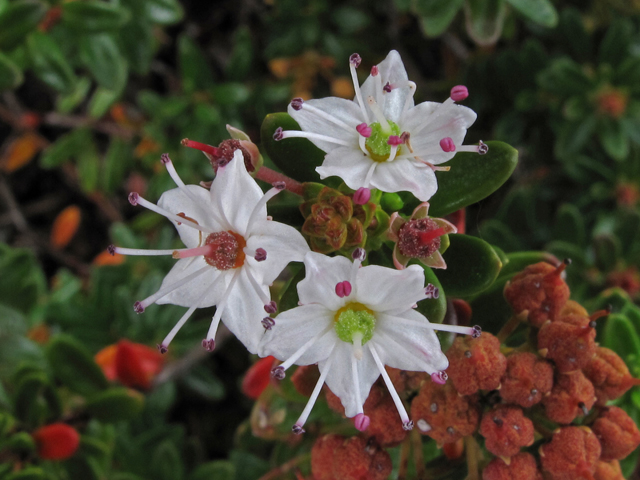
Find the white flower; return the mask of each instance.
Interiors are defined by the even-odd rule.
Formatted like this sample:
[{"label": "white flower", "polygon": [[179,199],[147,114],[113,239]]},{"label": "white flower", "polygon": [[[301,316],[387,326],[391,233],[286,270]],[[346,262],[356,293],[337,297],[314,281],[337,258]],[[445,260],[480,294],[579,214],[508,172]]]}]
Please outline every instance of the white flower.
[{"label": "white flower", "polygon": [[364,249],[356,249],[353,263],[343,257],[330,257],[311,252],[304,257],[306,276],[297,286],[301,306],[279,314],[275,320],[275,325],[266,333],[260,346],[260,356],[272,355],[285,361],[271,372],[277,378],[284,379],[284,371],[294,364],[301,365],[318,364],[321,376],[305,409],[293,428],[295,433],[303,433],[302,428],[324,383],[341,399],[347,417],[355,417],[356,428],[365,430],[370,420],[363,414],[363,405],[374,382],[381,374],[396,405],[405,428],[410,429],[413,425],[385,370],[384,365],[410,371],[425,371],[431,374],[433,380],[442,383],[447,379],[444,371],[448,366],[448,361],[433,330],[437,329],[477,335],[480,327],[458,327],[447,325],[432,324],[422,315],[413,309],[418,301],[437,296],[432,285],[424,286],[424,270],[415,264],[401,271],[379,266],[359,267],[364,256]]},{"label": "white flower", "polygon": [[454,104],[469,95],[465,86],[457,86],[452,89],[450,98],[443,103],[425,102],[414,106],[413,95],[417,86],[408,77],[398,52],[392,50],[383,62],[372,68],[371,74],[360,88],[355,70],[360,63],[360,56],[354,53],[350,58],[351,73],[357,95],[353,101],[334,97],[305,101],[297,97],[290,104],[288,112],[299,124],[303,131],[276,131],[274,138],[278,140],[291,137],[306,137],[327,154],[322,165],[316,169],[322,178],[334,175],[341,177],[348,186],[355,190],[362,188],[376,188],[385,192],[409,191],[422,201],[428,201],[438,188],[434,170],[447,168],[434,166],[453,158],[455,151],[472,151],[486,153],[487,147],[481,141],[479,146],[461,146],[466,130],[476,120],[476,114],[471,109]]},{"label": "white flower", "polygon": [[241,152],[236,150],[232,161],[219,167],[209,191],[203,187],[184,184],[178,176],[168,155],[164,153],[162,160],[178,187],[163,194],[156,206],[134,193],[129,194],[131,204],[144,206],[172,220],[186,249],[178,250],[144,250],[110,247],[110,252],[132,255],[171,255],[178,260],[156,293],[134,305],[135,311],[139,313],[153,303],[185,306],[190,308],[158,347],[163,354],[171,341],[196,308],[217,306],[209,331],[202,344],[206,349],[213,350],[215,334],[221,319],[252,354],[256,352],[264,330],[261,324],[265,312],[274,314],[277,305],[270,298],[269,286],[290,261],[301,261],[309,249],[301,234],[292,227],[270,220],[267,216],[266,203],[285,186],[278,184],[264,194],[246,170]]}]

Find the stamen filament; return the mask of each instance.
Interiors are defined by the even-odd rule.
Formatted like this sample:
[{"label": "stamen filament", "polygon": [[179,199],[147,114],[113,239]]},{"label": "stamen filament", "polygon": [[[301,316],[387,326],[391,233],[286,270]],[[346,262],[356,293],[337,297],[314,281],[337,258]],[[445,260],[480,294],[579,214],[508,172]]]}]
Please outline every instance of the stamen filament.
[{"label": "stamen filament", "polygon": [[366,137],[359,135],[358,138],[359,147],[364,154],[365,156],[369,156],[369,153],[367,149],[366,148]]},{"label": "stamen filament", "polygon": [[405,428],[407,430],[410,424],[412,428],[412,423],[404,406],[396,390],[383,365],[374,346],[369,341],[368,347],[380,372],[392,398]]},{"label": "stamen filament", "polygon": [[156,293],[139,302],[136,302],[136,310],[140,308],[143,311],[147,307],[168,294],[186,284],[190,282],[210,269],[211,267],[208,265],[167,286],[158,290]]},{"label": "stamen filament", "polygon": [[364,181],[363,183],[363,187],[366,188],[371,188],[370,186],[370,182],[373,175],[378,164],[378,162],[373,162],[368,171]]},{"label": "stamen filament", "polygon": [[385,161],[389,162],[393,161],[396,157],[397,152],[398,150],[398,146],[396,145],[392,145],[391,148],[389,156],[387,160]]},{"label": "stamen filament", "polygon": [[359,377],[357,365],[358,360],[362,359],[362,348],[360,348],[360,358],[358,358],[355,352],[351,359],[351,363],[353,379],[354,383],[354,392],[356,403],[358,408],[357,413],[363,413],[363,405],[362,398],[360,390]]},{"label": "stamen filament", "polygon": [[357,100],[364,118],[365,123],[370,124],[369,119],[367,111],[364,104],[356,71],[356,66],[350,62],[350,71],[352,79]]},{"label": "stamen filament", "polygon": [[247,267],[242,270],[244,270],[249,281],[256,292],[260,298],[264,305],[270,304],[271,300],[270,296],[265,293],[262,289],[260,285],[255,279]]},{"label": "stamen filament", "polygon": [[284,189],[284,183],[282,186],[283,188],[274,187],[268,190],[260,199],[256,204],[253,209],[251,213],[247,224],[247,228],[248,232],[249,232],[252,225],[257,221],[260,214],[261,209],[266,205],[268,201]]},{"label": "stamen filament", "polygon": [[373,97],[374,96],[369,96],[367,99],[370,108],[379,123],[381,128],[384,133],[387,133],[391,132],[391,127],[386,119],[382,110]]},{"label": "stamen filament", "polygon": [[320,134],[309,132],[297,131],[295,130],[291,131],[287,130],[281,132],[282,138],[292,138],[296,137],[319,140],[337,144],[347,146],[351,146],[350,142],[332,137]]},{"label": "stamen filament", "polygon": [[376,99],[381,108],[384,108],[384,106],[386,99],[384,95],[381,75],[378,72],[378,74],[374,76],[375,81],[376,93]]},{"label": "stamen filament", "polygon": [[214,232],[213,230],[197,224],[184,218],[169,212],[158,206],[150,202],[138,195],[136,200],[138,204],[154,212],[164,216],[169,219],[182,224],[189,227],[209,234]]},{"label": "stamen filament", "polygon": [[209,293],[210,289],[206,289],[203,295],[196,301],[194,305],[190,307],[171,330],[164,339],[161,344],[161,347],[166,350],[169,346],[171,342],[179,331],[184,325],[197,308],[200,303],[206,296]]},{"label": "stamen filament", "polygon": [[[330,371],[333,361],[333,348],[329,355],[328,359],[309,399],[303,411],[297,421],[295,425],[301,428],[305,424],[312,409],[319,395],[327,377]],[[301,430],[300,433],[301,433],[305,430]]]},{"label": "stamen filament", "polygon": [[312,345],[333,328],[333,325],[329,325],[328,327],[317,334],[306,342],[287,359],[281,364],[279,366],[284,372],[295,363]]},{"label": "stamen filament", "polygon": [[227,301],[230,293],[234,287],[240,275],[240,271],[234,272],[234,274],[227,288],[224,293],[220,302],[216,306],[216,311],[212,319],[212,321],[206,337],[206,341],[214,340],[222,315],[226,307]]},{"label": "stamen filament", "polygon": [[114,247],[112,252],[124,255],[137,256],[154,256],[171,255],[177,250],[173,249],[164,250],[144,249],[137,249],[118,247]]},{"label": "stamen filament", "polygon": [[360,332],[355,332],[352,337],[354,356],[355,360],[361,360],[363,356],[362,344],[363,334]]},{"label": "stamen filament", "polygon": [[351,127],[341,120],[318,108],[311,105],[307,102],[302,104],[302,109],[307,110],[310,112],[314,113],[323,118],[347,130],[350,130],[354,127]]},{"label": "stamen filament", "polygon": [[428,322],[421,322],[396,316],[386,315],[396,321],[411,326],[433,330],[462,334],[469,335],[476,335],[477,329],[473,327],[468,327],[455,325],[443,324],[439,324]]}]

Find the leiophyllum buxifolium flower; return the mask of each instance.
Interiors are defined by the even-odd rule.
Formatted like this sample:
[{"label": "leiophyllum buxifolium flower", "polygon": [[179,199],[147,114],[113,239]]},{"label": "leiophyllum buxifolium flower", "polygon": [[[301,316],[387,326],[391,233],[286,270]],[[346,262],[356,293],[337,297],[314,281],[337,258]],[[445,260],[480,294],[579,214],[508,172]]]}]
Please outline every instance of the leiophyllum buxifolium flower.
[{"label": "leiophyllum buxifolium flower", "polygon": [[293,99],[288,109],[289,114],[298,122],[303,131],[283,131],[280,127],[273,136],[277,140],[293,137],[306,137],[327,154],[322,165],[316,169],[322,178],[337,175],[353,190],[376,188],[385,192],[409,191],[422,201],[428,201],[437,190],[436,170],[447,168],[435,166],[451,159],[457,151],[487,152],[487,146],[481,142],[475,146],[461,146],[467,129],[476,119],[475,111],[455,103],[469,96],[465,86],[456,86],[451,91],[451,97],[443,103],[425,102],[415,106],[413,96],[417,86],[410,81],[398,52],[392,50],[385,60],[371,69],[371,74],[360,88],[356,73],[361,60],[358,54],[350,56],[350,69],[356,93],[354,101],[333,97],[304,101],[299,98]]},{"label": "leiophyllum buxifolium flower", "polygon": [[374,382],[381,374],[396,405],[405,429],[411,429],[413,424],[385,369],[385,365],[403,370],[428,372],[434,382],[445,383],[447,376],[444,371],[448,366],[448,361],[441,348],[435,329],[479,336],[480,327],[462,327],[430,323],[423,315],[414,310],[417,302],[437,295],[435,287],[430,284],[425,288],[424,270],[414,264],[401,271],[375,265],[360,267],[365,255],[364,249],[358,248],[353,253],[354,263],[343,257],[331,257],[311,252],[304,257],[306,276],[297,286],[301,306],[279,314],[265,333],[259,349],[261,356],[271,355],[284,361],[272,370],[272,375],[279,379],[284,378],[286,369],[294,364],[303,365],[318,364],[321,375],[303,412],[293,428],[294,433],[304,433],[303,427],[324,383],[341,399],[347,417],[355,417],[356,427],[363,432],[368,426],[370,421],[363,411],[363,405]]},{"label": "leiophyllum buxifolium flower", "polygon": [[140,314],[152,303],[186,306],[188,310],[158,347],[163,354],[179,330],[196,309],[216,305],[216,311],[202,346],[213,351],[216,331],[221,320],[251,353],[256,353],[264,330],[261,324],[265,311],[270,314],[276,312],[277,306],[270,298],[269,286],[291,261],[302,261],[309,248],[301,234],[293,227],[267,219],[266,202],[285,187],[277,184],[265,194],[246,170],[241,152],[236,150],[233,159],[225,165],[218,165],[217,173],[209,191],[201,186],[185,185],[178,176],[168,155],[163,155],[162,160],[178,187],[163,194],[156,206],[133,192],[128,197],[133,205],[141,205],[166,217],[173,222],[183,243],[188,248],[177,250],[144,250],[110,247],[110,252],[132,255],[171,255],[178,260],[156,293],[134,304],[135,311]]}]

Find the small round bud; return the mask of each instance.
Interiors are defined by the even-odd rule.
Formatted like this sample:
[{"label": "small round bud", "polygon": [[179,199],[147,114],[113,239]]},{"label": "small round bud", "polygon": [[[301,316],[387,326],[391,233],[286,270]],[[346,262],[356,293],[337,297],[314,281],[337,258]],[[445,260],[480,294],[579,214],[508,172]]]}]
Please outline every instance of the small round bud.
[{"label": "small round bud", "polygon": [[625,411],[618,407],[612,406],[602,412],[591,427],[600,442],[602,449],[601,460],[605,461],[618,460],[624,459],[640,445],[640,432],[634,421]]},{"label": "small round bud", "polygon": [[32,435],[37,447],[37,451],[40,458],[46,460],[64,460],[73,456],[77,450],[80,442],[80,435],[74,428],[64,423],[56,423],[38,428]]},{"label": "small round bud", "polygon": [[609,349],[602,347],[597,347],[595,355],[584,369],[585,376],[594,384],[598,405],[603,406],[610,400],[620,397],[634,385],[638,385],[640,381],[632,377],[625,363],[616,353]]},{"label": "small round bud", "polygon": [[541,468],[550,478],[565,478],[570,479],[589,478],[594,472],[601,453],[601,447],[597,438],[589,428],[583,427],[570,426],[561,428],[554,433],[551,442],[543,445],[540,449]]},{"label": "small round bud", "polygon": [[508,465],[503,458],[494,458],[485,468],[482,473],[482,480],[542,480],[543,478],[537,466],[535,457],[529,453],[521,452],[516,455],[511,457]]},{"label": "small round bud", "polygon": [[507,358],[507,369],[501,380],[501,384],[500,395],[505,402],[509,403],[513,403],[525,408],[529,408],[542,400],[543,396],[550,392],[553,386],[553,368],[551,364],[532,353],[526,352],[512,353]]},{"label": "small round bud", "polygon": [[583,412],[590,410],[596,401],[593,385],[584,375],[580,370],[568,374],[560,374],[556,375],[556,380],[550,395],[543,397],[542,402],[545,407],[546,414],[549,419],[560,424],[570,424],[576,417],[587,414]]},{"label": "small round bud", "polygon": [[484,414],[480,426],[480,433],[485,439],[485,445],[488,450],[496,456],[511,457],[517,454],[522,447],[531,445],[534,441],[534,430],[532,421],[528,418],[524,416],[522,409],[519,407],[500,405]]}]

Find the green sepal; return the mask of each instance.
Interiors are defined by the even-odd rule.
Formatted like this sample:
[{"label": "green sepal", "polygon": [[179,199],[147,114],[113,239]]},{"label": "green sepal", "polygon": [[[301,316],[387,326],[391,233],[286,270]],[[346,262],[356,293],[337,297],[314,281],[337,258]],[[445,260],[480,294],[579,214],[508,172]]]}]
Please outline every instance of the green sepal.
[{"label": "green sepal", "polygon": [[55,376],[71,390],[82,395],[92,395],[108,388],[109,384],[101,369],[95,362],[89,351],[76,339],[67,335],[59,335],[49,343],[46,354]]},{"label": "green sepal", "polygon": [[140,414],[144,406],[144,395],[134,390],[121,387],[113,388],[97,394],[89,398],[86,405],[87,412],[97,419],[104,422],[115,422],[125,420],[131,420]]},{"label": "green sepal", "polygon": [[0,50],[6,52],[11,50],[18,46],[31,31],[35,30],[38,25],[45,15],[48,9],[47,6],[39,1],[27,0],[12,1],[0,14]]},{"label": "green sepal", "polygon": [[497,277],[502,267],[502,262],[490,244],[478,238],[460,234],[449,234],[450,245],[446,252],[443,256],[447,264],[447,269],[438,269],[435,273],[447,295],[453,297],[468,297],[478,293],[490,287]]},{"label": "green sepal", "polygon": [[[488,153],[483,156],[469,152],[461,152],[443,165],[450,166],[451,170],[447,172],[441,171],[436,172],[438,183],[438,190],[428,203],[430,203],[429,216],[442,217],[481,200],[493,193],[511,176],[517,164],[518,158],[518,151],[506,143],[495,141],[485,142],[489,147]],[[410,209],[416,208],[417,203],[412,202]],[[405,212],[410,212],[405,206]]]},{"label": "green sepal", "polygon": [[396,193],[383,193],[381,197],[380,204],[381,208],[387,213],[391,213],[402,210],[404,206],[404,203],[401,196]]},{"label": "green sepal", "polygon": [[308,140],[304,138],[290,138],[277,141],[273,139],[274,132],[281,126],[284,130],[301,130],[299,125],[288,113],[280,112],[267,115],[264,120],[261,127],[261,138],[263,146],[271,160],[287,175],[301,182],[318,182],[320,178],[315,168],[321,165],[324,159],[325,153]]},{"label": "green sepal", "polygon": [[438,278],[432,269],[413,259],[409,264],[415,264],[420,266],[424,269],[425,277],[425,286],[430,283],[437,287],[439,292],[438,298],[428,299],[423,300],[418,303],[417,311],[423,315],[432,323],[442,323],[444,319],[447,309],[446,294]]}]

